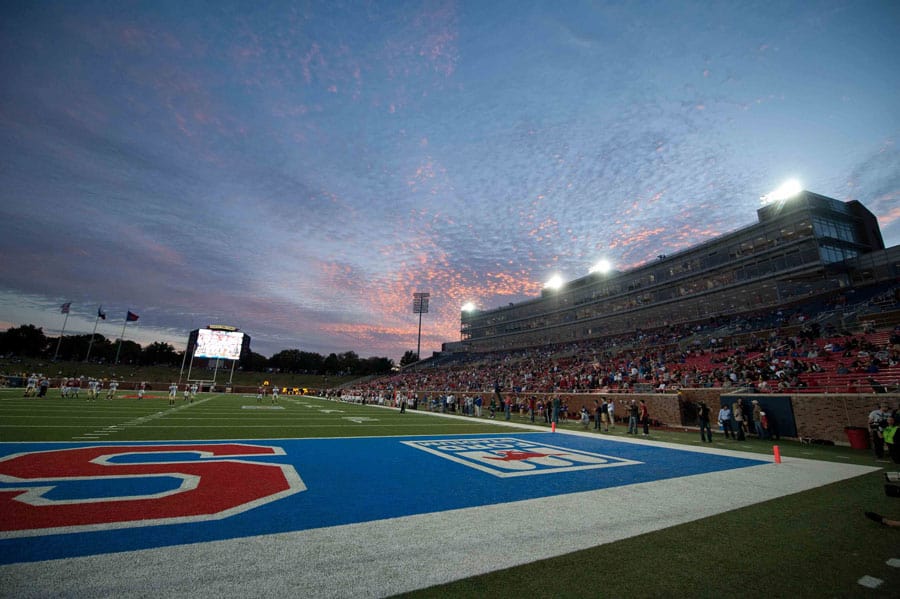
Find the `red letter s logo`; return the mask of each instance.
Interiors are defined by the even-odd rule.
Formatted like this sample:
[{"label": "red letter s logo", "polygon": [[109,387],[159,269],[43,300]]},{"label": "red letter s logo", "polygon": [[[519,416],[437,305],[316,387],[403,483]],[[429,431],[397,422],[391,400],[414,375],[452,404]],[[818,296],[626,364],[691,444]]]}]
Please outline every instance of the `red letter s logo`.
[{"label": "red letter s logo", "polygon": [[[0,488],[0,537],[4,538],[221,519],[305,490],[306,486],[292,465],[248,461],[237,459],[189,462],[185,461],[126,463],[110,463],[111,459],[122,455],[190,453],[206,458],[284,455],[282,448],[245,444],[99,446],[16,454],[0,459],[0,482],[16,486]],[[177,489],[156,493],[118,497],[55,500],[45,497],[56,482],[105,479],[111,477],[141,479],[161,477],[181,479]]]}]

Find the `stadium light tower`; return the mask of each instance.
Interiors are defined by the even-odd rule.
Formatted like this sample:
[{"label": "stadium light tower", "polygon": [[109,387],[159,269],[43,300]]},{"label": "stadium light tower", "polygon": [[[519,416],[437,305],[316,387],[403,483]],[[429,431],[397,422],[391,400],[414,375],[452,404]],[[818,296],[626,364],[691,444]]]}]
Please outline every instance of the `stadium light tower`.
[{"label": "stadium light tower", "polygon": [[421,335],[422,313],[428,313],[428,309],[430,293],[414,292],[413,313],[418,314],[419,316],[418,334],[417,345],[416,360],[420,360],[420,347]]}]

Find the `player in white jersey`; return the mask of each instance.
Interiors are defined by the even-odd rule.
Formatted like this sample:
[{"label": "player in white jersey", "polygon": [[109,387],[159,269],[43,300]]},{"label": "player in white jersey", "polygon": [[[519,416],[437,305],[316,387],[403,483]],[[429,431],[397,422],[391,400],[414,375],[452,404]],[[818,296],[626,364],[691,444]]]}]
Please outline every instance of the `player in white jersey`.
[{"label": "player in white jersey", "polygon": [[147,384],[146,382],[141,382],[138,389],[138,400],[142,400],[143,399]]},{"label": "player in white jersey", "polygon": [[36,395],[36,391],[37,387],[38,379],[36,375],[32,374],[27,380],[24,396],[29,397]]},{"label": "player in white jersey", "polygon": [[272,389],[272,394],[271,401],[273,404],[278,402],[279,391],[279,387],[273,384]]},{"label": "player in white jersey", "polygon": [[117,392],[118,382],[114,379],[109,382],[106,397],[107,400],[111,400],[115,398]]},{"label": "player in white jersey", "polygon": [[174,382],[172,382],[169,387],[169,405],[175,405],[175,402],[177,394],[178,385]]},{"label": "player in white jersey", "polygon": [[90,379],[88,383],[88,400],[95,400],[97,396],[98,390],[98,385],[99,385],[98,381],[94,379]]},{"label": "player in white jersey", "polygon": [[190,403],[193,403],[198,391],[198,385],[195,383],[191,385],[190,390]]}]

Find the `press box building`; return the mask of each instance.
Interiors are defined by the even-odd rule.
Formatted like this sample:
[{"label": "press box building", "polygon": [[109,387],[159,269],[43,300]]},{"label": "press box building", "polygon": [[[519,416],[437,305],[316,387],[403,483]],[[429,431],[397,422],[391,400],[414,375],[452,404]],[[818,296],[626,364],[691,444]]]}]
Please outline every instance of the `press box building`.
[{"label": "press box building", "polygon": [[678,323],[695,322],[762,309],[775,308],[840,289],[897,281],[900,245],[886,250],[876,217],[858,201],[844,202],[803,190],[794,197],[764,205],[757,210],[758,222],[624,272],[594,273],[567,283],[559,290],[545,290],[539,298],[493,309],[466,311],[461,315],[461,341],[445,344],[445,351],[486,351],[518,348],[609,336]]}]

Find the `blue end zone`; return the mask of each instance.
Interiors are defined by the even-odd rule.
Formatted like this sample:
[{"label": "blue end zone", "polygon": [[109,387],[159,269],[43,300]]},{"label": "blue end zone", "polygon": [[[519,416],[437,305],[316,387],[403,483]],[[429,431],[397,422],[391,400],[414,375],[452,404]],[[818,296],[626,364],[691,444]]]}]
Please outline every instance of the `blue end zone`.
[{"label": "blue end zone", "polygon": [[[574,493],[760,465],[766,461],[612,441],[601,438],[541,433],[516,433],[496,435],[278,440],[248,441],[244,443],[282,448],[285,455],[242,457],[249,461],[292,465],[308,489],[226,518],[189,523],[0,539],[0,564],[134,550],[318,528]],[[157,493],[177,487],[177,481],[164,476],[127,482],[103,480],[41,483],[57,486],[44,497],[55,500],[111,497],[134,493]],[[13,454],[106,444],[18,443],[0,445],[0,458]],[[199,458],[189,452],[153,455],[153,461],[191,461]],[[147,461],[146,456],[119,456],[109,463]],[[157,443],[119,443],[115,446],[161,445]],[[23,486],[0,482],[0,490]]]}]

